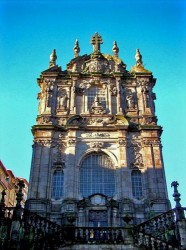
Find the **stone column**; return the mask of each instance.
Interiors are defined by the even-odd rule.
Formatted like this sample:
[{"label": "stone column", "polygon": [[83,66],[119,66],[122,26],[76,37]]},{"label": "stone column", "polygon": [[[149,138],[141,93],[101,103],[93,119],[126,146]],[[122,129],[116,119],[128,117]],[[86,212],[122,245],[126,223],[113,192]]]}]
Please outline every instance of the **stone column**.
[{"label": "stone column", "polygon": [[116,97],[117,103],[117,114],[122,114],[121,109],[121,103],[120,88],[120,79],[116,79],[117,94],[117,99]]},{"label": "stone column", "polygon": [[116,227],[118,225],[117,220],[117,208],[112,208],[112,227]]},{"label": "stone column", "polygon": [[32,162],[31,167],[31,171],[29,183],[28,194],[28,199],[31,198],[37,198],[37,192],[39,176],[40,168],[40,162],[42,150],[42,146],[39,143],[35,142],[33,146]]},{"label": "stone column", "polygon": [[38,188],[37,192],[38,191],[39,198],[47,199],[47,198],[49,194],[47,193],[48,187],[50,180],[48,180],[49,175],[48,171],[50,164],[50,150],[51,142],[49,141],[44,141],[43,144],[42,151],[42,155],[40,164],[40,168],[41,170],[39,174]]},{"label": "stone column", "polygon": [[85,226],[84,219],[85,215],[84,214],[84,209],[83,208],[79,208],[79,211],[78,215],[79,213],[78,220],[78,226],[80,227]]},{"label": "stone column", "polygon": [[76,191],[75,178],[75,151],[76,143],[75,138],[70,138],[68,142],[68,152],[66,162],[67,162],[65,170],[65,174],[66,178],[64,178],[64,199],[74,199],[76,195],[77,189]]},{"label": "stone column", "polygon": [[71,114],[75,114],[75,90],[76,80],[73,80],[72,83],[70,94],[70,112]]},{"label": "stone column", "polygon": [[128,180],[127,160],[127,152],[126,150],[127,142],[125,137],[120,137],[119,140],[119,152],[120,156],[119,157],[120,161],[119,162],[119,166],[118,166],[120,169],[119,173],[120,177],[120,187],[119,194],[120,198],[122,198],[126,197],[126,194],[129,195],[129,191],[130,187]]},{"label": "stone column", "polygon": [[109,113],[112,114],[112,103],[111,100],[112,102],[111,93],[111,88],[109,84],[108,86],[108,97],[107,101],[108,103]]}]

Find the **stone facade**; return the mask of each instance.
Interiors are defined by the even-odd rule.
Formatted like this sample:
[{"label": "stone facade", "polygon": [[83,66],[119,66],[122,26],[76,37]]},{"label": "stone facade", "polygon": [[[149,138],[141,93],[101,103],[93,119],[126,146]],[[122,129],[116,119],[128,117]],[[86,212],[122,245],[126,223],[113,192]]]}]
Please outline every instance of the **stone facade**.
[{"label": "stone facade", "polygon": [[49,69],[42,72],[38,82],[40,88],[37,124],[33,126],[32,130],[34,138],[32,163],[28,199],[27,204],[30,209],[55,220],[59,223],[66,224],[70,217],[74,217],[76,226],[122,226],[128,217],[135,223],[139,223],[155,215],[170,210],[170,203],[168,199],[162,155],[161,137],[162,129],[157,123],[154,100],[156,96],[153,90],[156,80],[150,71],[144,68],[140,52],[137,48],[135,57],[136,63],[129,72],[124,62],[118,57],[119,49],[115,41],[112,49],[113,55],[103,54],[100,47],[103,41],[99,34],[95,33],[92,37],[93,53],[79,56],[80,48],[77,39],[74,48],[74,57],[67,65],[67,69],[63,70],[56,63],[57,58],[56,51],[52,51],[50,58]]},{"label": "stone facade", "polygon": [[15,176],[13,172],[5,167],[1,160],[0,161],[0,193],[4,192],[4,189],[6,194],[5,197],[5,206],[8,207],[12,207],[16,206],[17,201],[16,200],[16,194],[18,190],[18,183],[21,179],[24,182],[25,186],[23,190],[23,197],[21,204],[23,208],[25,206],[25,202],[27,198],[28,188],[28,183],[26,179],[18,177]]}]

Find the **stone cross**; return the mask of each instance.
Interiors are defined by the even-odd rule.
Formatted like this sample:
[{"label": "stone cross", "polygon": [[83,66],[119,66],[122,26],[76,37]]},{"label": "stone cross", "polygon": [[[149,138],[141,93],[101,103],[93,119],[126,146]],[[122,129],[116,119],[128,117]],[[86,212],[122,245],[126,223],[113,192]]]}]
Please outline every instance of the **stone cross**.
[{"label": "stone cross", "polygon": [[93,46],[94,53],[99,53],[100,51],[100,44],[102,44],[103,43],[102,38],[96,31],[95,35],[93,35],[91,39],[91,43]]}]

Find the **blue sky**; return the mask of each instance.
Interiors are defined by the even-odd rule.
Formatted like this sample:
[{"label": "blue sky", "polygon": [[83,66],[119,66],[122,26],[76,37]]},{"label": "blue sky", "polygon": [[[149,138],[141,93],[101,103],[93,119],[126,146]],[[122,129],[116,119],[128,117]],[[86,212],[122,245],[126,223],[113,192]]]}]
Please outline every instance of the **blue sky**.
[{"label": "blue sky", "polygon": [[5,166],[19,176],[29,179],[33,140],[30,127],[35,124],[37,113],[37,94],[39,90],[36,81],[42,71],[48,68],[50,54],[53,48],[57,49],[58,63],[64,70],[67,64],[73,57],[73,48],[76,37],[79,41],[81,50],[80,55],[93,52],[90,42],[91,36],[96,32],[102,35],[104,43],[101,48],[102,52],[112,54],[112,42],[116,40],[120,49],[119,56],[127,65],[128,71],[135,63],[134,57],[136,48],[140,49],[145,67],[152,71],[157,81],[154,91],[157,95],[156,106],[156,113],[159,125],[163,126],[164,131],[162,137],[163,153],[169,196],[172,202],[172,190],[170,185],[173,180],[177,180],[180,184],[179,190],[182,195],[182,204],[186,207],[186,164],[184,158],[186,154],[186,118],[185,114],[186,104],[186,72],[185,68],[186,46],[186,2],[180,0],[170,1],[121,0],[65,1],[32,1],[0,1],[0,28],[1,32],[0,45],[0,83],[1,87],[0,96],[0,157]]}]

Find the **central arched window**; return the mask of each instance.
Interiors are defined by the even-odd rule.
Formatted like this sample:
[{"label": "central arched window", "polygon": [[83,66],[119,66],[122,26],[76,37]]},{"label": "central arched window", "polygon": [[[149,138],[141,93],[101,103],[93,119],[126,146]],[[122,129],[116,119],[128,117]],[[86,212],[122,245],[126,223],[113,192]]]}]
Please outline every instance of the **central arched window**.
[{"label": "central arched window", "polygon": [[83,197],[87,197],[88,196],[96,193],[100,193],[109,196],[107,197],[111,197],[114,195],[115,191],[115,170],[112,162],[110,158],[110,157],[105,154],[101,153],[92,153],[86,157],[82,163],[80,170],[80,191]]}]

